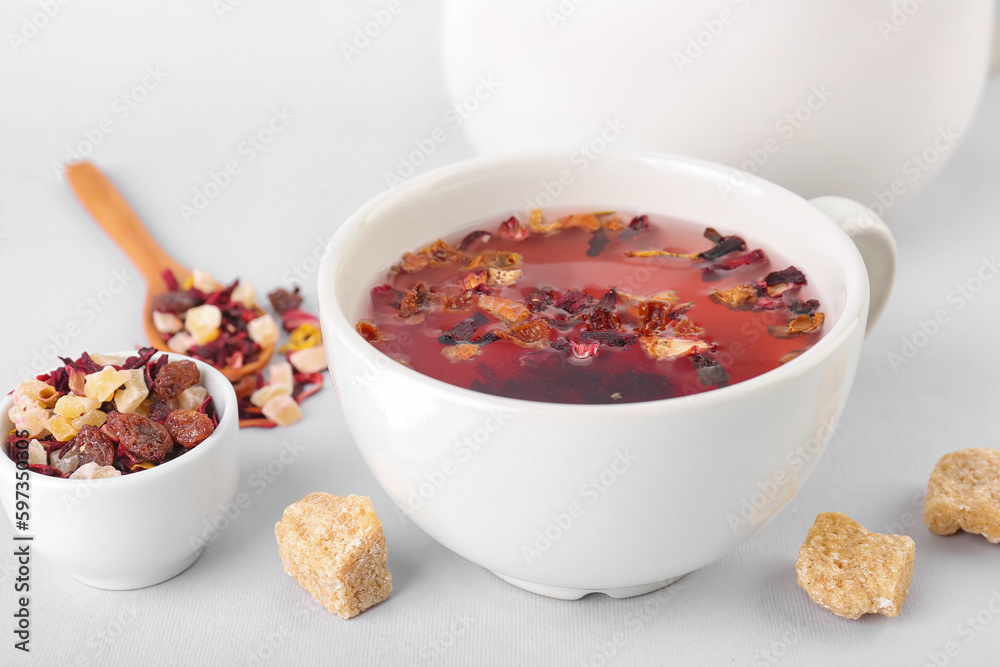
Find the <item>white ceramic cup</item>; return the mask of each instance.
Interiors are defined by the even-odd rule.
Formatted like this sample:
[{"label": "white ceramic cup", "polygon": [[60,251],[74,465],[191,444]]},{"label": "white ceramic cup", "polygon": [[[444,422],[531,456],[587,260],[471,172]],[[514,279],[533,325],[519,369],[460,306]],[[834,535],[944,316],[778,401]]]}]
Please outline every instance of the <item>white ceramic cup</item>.
[{"label": "white ceramic cup", "polygon": [[[805,482],[833,436],[856,370],[869,315],[869,275],[854,239],[869,258],[875,315],[888,295],[895,263],[895,247],[888,229],[872,212],[848,200],[827,197],[812,203],[772,183],[751,177],[733,190],[731,168],[682,157],[652,154],[609,155],[580,166],[564,151],[550,151],[464,162],[429,173],[375,199],[351,216],[334,235],[318,275],[321,322],[333,380],[350,430],[371,471],[394,501],[426,532],[453,551],[528,590],[569,600],[597,590],[618,597],[648,592],[723,556],[761,527]],[[639,211],[685,219],[740,235],[793,262],[806,273],[827,317],[824,335],[811,349],[785,365],[742,383],[691,396],[619,405],[562,405],[501,398],[446,384],[394,362],[354,332],[371,287],[404,252],[480,224],[485,228],[536,203],[561,209]]]},{"label": "white ceramic cup", "polygon": [[[212,435],[177,458],[148,470],[111,478],[91,480],[58,479],[30,472],[28,531],[15,531],[15,538],[29,536],[33,539],[18,541],[84,583],[99,588],[117,590],[142,588],[168,580],[190,567],[204,551],[206,527],[226,503],[232,502],[238,482],[239,468],[237,400],[232,386],[219,371],[200,361],[192,359],[198,366],[202,384],[212,397],[220,422]],[[0,461],[0,498],[9,521],[15,526],[17,468],[6,452],[6,436],[14,427],[7,414],[12,402],[8,395],[0,403],[0,428],[5,435]],[[169,354],[169,360],[190,359],[182,355]],[[112,353],[126,358],[136,352]]]}]

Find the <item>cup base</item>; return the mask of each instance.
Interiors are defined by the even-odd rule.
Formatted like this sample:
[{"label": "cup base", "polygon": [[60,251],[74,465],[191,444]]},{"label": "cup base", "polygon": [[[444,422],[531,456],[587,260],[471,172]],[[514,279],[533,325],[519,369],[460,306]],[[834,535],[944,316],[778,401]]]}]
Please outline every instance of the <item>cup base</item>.
[{"label": "cup base", "polygon": [[647,594],[667,586],[687,575],[682,575],[665,580],[634,586],[605,589],[584,589],[553,586],[538,584],[517,579],[492,571],[495,576],[512,585],[536,594],[552,598],[564,600],[577,600],[589,594],[596,593],[601,593],[613,598],[622,599]]},{"label": "cup base", "polygon": [[128,576],[117,576],[106,578],[97,578],[79,575],[71,573],[74,578],[92,587],[105,590],[131,590],[144,588],[164,582],[182,573],[192,566],[204,551],[204,547],[182,561],[152,573],[144,573],[140,575]]}]

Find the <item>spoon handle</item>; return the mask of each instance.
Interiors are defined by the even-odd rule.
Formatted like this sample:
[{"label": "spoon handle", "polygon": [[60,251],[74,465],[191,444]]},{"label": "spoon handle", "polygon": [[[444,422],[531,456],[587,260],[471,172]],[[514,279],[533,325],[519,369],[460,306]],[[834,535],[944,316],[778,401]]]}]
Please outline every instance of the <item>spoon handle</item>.
[{"label": "spoon handle", "polygon": [[73,190],[85,209],[126,254],[144,277],[149,288],[165,290],[165,282],[162,277],[163,269],[170,268],[181,281],[191,272],[167,253],[151,236],[138,216],[112,182],[92,162],[84,161],[66,165],[66,176]]}]

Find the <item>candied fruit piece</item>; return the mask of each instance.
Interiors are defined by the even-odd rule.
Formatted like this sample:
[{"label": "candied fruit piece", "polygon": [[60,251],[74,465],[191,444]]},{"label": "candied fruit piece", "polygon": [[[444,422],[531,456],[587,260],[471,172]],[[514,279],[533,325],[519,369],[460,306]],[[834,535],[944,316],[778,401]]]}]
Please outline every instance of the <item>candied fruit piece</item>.
[{"label": "candied fruit piece", "polygon": [[387,341],[387,336],[372,323],[368,321],[359,321],[355,327],[356,331],[368,342],[374,345]]},{"label": "candied fruit piece", "polygon": [[710,300],[715,303],[725,306],[731,310],[749,310],[753,308],[757,302],[758,296],[756,288],[748,284],[743,284],[719,290],[711,290],[708,295]]},{"label": "candied fruit piece", "polygon": [[254,319],[247,323],[247,331],[251,340],[263,347],[272,346],[276,344],[280,335],[280,329],[275,319],[268,313]]},{"label": "candied fruit piece", "polygon": [[522,277],[523,273],[521,269],[500,269],[492,267],[487,267],[488,275],[487,284],[491,286],[507,287],[516,284]]},{"label": "candied fruit piece", "polygon": [[289,361],[299,373],[315,373],[327,369],[327,361],[323,345],[319,345],[295,351],[289,354]]},{"label": "candied fruit piece", "polygon": [[159,464],[164,461],[174,445],[172,438],[163,425],[146,417],[132,413],[110,412],[104,429],[120,443],[127,451],[140,460]]},{"label": "candied fruit piece", "polygon": [[37,439],[33,438],[29,442],[27,450],[28,456],[28,465],[46,465],[48,462],[48,454],[42,444]]},{"label": "candied fruit piece", "polygon": [[163,425],[175,442],[187,449],[191,449],[209,437],[214,431],[214,424],[205,414],[191,410],[178,409],[170,412]]},{"label": "candied fruit piece", "polygon": [[152,387],[154,392],[162,399],[167,400],[177,397],[181,392],[197,383],[200,379],[200,373],[196,364],[190,360],[182,360],[168,363],[158,371]]},{"label": "candied fruit piece", "polygon": [[57,470],[65,477],[78,468],[79,456],[76,451],[68,451],[63,457],[60,454],[62,448],[57,448],[49,453],[49,465]]},{"label": "candied fruit piece", "polygon": [[99,466],[109,466],[113,464],[117,447],[113,440],[95,426],[85,425],[70,442],[70,446],[75,449],[78,455],[78,465],[94,462]]},{"label": "candied fruit piece", "polygon": [[173,334],[179,332],[184,328],[183,322],[175,313],[154,310],[152,313],[152,320],[155,328],[162,334]]},{"label": "candied fruit piece", "polygon": [[688,355],[694,352],[706,351],[711,349],[711,345],[705,341],[644,335],[639,337],[639,345],[649,358],[659,361]]},{"label": "candied fruit piece", "polygon": [[209,343],[218,337],[222,320],[222,313],[218,306],[211,304],[204,304],[190,309],[186,312],[184,321],[186,330],[194,339],[197,344],[202,345]]},{"label": "candied fruit piece", "polygon": [[65,417],[56,415],[45,421],[45,427],[53,436],[57,440],[61,442],[67,442],[76,435],[77,431]]},{"label": "candied fruit piece", "polygon": [[53,413],[69,420],[73,420],[101,406],[101,402],[95,399],[70,395],[64,395],[58,399],[53,408]]},{"label": "candied fruit piece", "polygon": [[22,394],[14,396],[12,405],[8,412],[9,417],[19,431],[26,431],[30,436],[41,435],[46,428],[46,423],[52,416],[51,410],[40,405],[37,399]]},{"label": "candied fruit piece", "polygon": [[285,394],[281,394],[272,397],[264,404],[261,410],[264,417],[274,422],[279,426],[286,426],[302,419],[302,414],[301,409],[298,404],[290,395]]},{"label": "candied fruit piece", "polygon": [[178,353],[187,353],[196,343],[195,339],[189,333],[182,331],[170,337],[167,344],[169,350]]},{"label": "candied fruit piece", "polygon": [[544,320],[534,320],[523,324],[510,326],[507,330],[496,331],[496,336],[520,346],[525,347],[541,349],[547,346],[552,327]]},{"label": "candied fruit piece", "polygon": [[85,375],[84,394],[87,398],[95,399],[101,403],[110,400],[116,390],[132,377],[128,370],[115,370],[113,366],[107,365],[99,371]]},{"label": "candied fruit piece", "polygon": [[127,371],[131,376],[114,395],[114,401],[116,409],[120,412],[135,412],[141,403],[145,400],[149,393],[145,380],[145,369],[131,369]]},{"label": "candied fruit piece", "polygon": [[387,551],[382,527],[369,498],[355,495],[344,497],[323,493],[313,493],[288,507],[275,527],[275,533],[285,571],[299,582],[322,606],[344,619],[348,619],[385,600],[392,590],[392,579],[387,567]]},{"label": "candied fruit piece", "polygon": [[200,385],[194,385],[181,392],[175,399],[177,409],[190,410],[197,410],[208,396],[208,392],[206,388]]},{"label": "candied fruit piece", "polygon": [[841,512],[819,513],[800,550],[796,566],[798,582],[814,602],[844,618],[857,619],[866,614],[880,614],[890,617],[897,616],[906,598],[912,575],[915,547],[913,540],[907,536],[871,533]]},{"label": "candied fruit piece", "polygon": [[1000,543],[1000,451],[988,448],[971,448],[947,454],[941,458],[933,470],[928,483],[928,492],[924,502],[924,521],[931,531],[940,535],[951,535],[959,530],[984,536],[992,543]]},{"label": "candied fruit piece", "polygon": [[777,338],[783,339],[792,338],[812,333],[818,330],[822,327],[824,320],[824,313],[818,312],[814,315],[798,315],[794,318],[785,326],[769,326],[768,330],[771,335]]},{"label": "candied fruit piece", "polygon": [[453,363],[470,360],[477,356],[481,351],[481,346],[471,343],[460,343],[442,348],[441,352],[447,359]]},{"label": "candied fruit piece", "polygon": [[206,294],[209,294],[217,290],[216,285],[211,273],[195,268],[192,272],[192,287]]},{"label": "candied fruit piece", "polygon": [[79,466],[69,477],[69,479],[100,479],[104,478],[117,477],[122,475],[121,471],[111,466],[100,466],[95,461]]},{"label": "candied fruit piece", "polygon": [[241,304],[245,308],[251,309],[256,307],[256,291],[252,284],[246,280],[240,280],[230,293],[230,302]]}]

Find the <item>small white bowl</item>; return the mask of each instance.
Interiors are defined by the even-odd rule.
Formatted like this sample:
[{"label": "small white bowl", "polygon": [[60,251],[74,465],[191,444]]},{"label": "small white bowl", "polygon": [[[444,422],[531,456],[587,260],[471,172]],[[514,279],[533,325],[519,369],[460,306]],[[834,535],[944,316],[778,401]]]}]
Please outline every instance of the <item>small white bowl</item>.
[{"label": "small white bowl", "polygon": [[[15,538],[32,537],[14,543],[26,546],[88,585],[103,589],[120,590],[142,588],[168,580],[192,566],[205,547],[203,536],[212,519],[235,495],[239,473],[237,400],[232,385],[218,370],[193,358],[201,374],[200,382],[211,395],[220,421],[214,433],[187,453],[151,469],[112,478],[89,480],[58,479],[35,473],[29,474],[29,515],[27,531],[15,531]],[[4,435],[3,450],[0,454],[0,500],[11,523],[15,525],[17,468],[6,452],[6,436],[14,427],[7,413],[12,403],[9,395],[0,400],[0,430]],[[167,354],[171,361],[190,358],[181,355]],[[122,357],[134,356],[134,351],[113,354]]]},{"label": "small white bowl", "polygon": [[[895,248],[886,225],[861,206],[837,197],[808,201],[771,183],[696,159],[654,154],[604,155],[588,163],[567,152],[546,151],[464,162],[431,172],[379,197],[351,216],[335,234],[319,272],[318,291],[322,330],[332,376],[348,426],[370,469],[395,502],[426,532],[452,550],[520,587],[552,597],[575,598],[597,590],[619,598],[648,592],[721,557],[762,527],[804,484],[833,436],[857,367],[869,314],[871,273],[872,321],[886,300],[894,268]],[[533,203],[567,210],[623,210],[670,216],[740,234],[805,270],[827,317],[824,336],[806,353],[779,368],[734,385],[691,396],[617,405],[569,405],[526,401],[488,395],[438,381],[395,362],[363,339],[354,329],[372,286],[404,252],[478,224],[491,225]],[[852,238],[870,261],[868,270]]]}]

